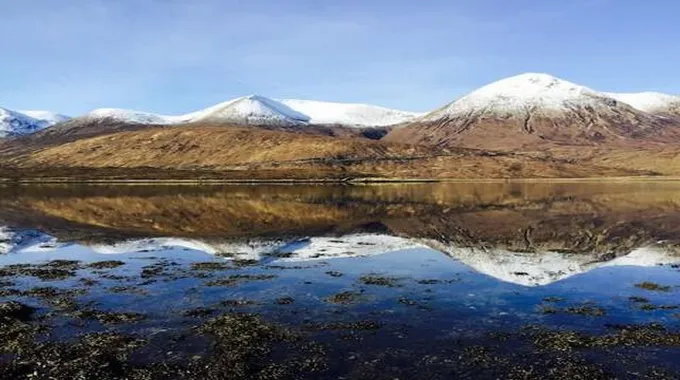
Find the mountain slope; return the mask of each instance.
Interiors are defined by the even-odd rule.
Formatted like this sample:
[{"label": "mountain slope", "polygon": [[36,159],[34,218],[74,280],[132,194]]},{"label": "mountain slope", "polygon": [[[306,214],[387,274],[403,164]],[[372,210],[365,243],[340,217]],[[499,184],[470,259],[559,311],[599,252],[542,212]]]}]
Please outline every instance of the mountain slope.
[{"label": "mountain slope", "polygon": [[650,113],[673,116],[680,116],[680,96],[671,95],[655,92],[642,92],[640,93],[606,93],[608,96],[628,104],[639,110]]},{"label": "mountain slope", "polygon": [[285,99],[280,102],[299,112],[308,116],[310,124],[331,125],[341,125],[353,127],[383,127],[402,123],[413,119],[421,115],[417,113],[396,110],[372,105],[348,103],[326,102],[309,100]]},{"label": "mountain slope", "polygon": [[193,179],[197,178],[262,179],[387,177],[392,178],[430,178],[439,177],[462,178],[552,177],[617,176],[648,174],[624,168],[618,169],[580,165],[572,162],[506,154],[496,154],[458,149],[443,150],[359,139],[346,139],[234,126],[187,125],[182,127],[156,127],[140,126],[138,130],[130,130],[91,137],[76,138],[72,141],[33,145],[27,144],[15,151],[5,151],[0,176],[10,177],[125,178],[172,178]]},{"label": "mountain slope", "polygon": [[49,126],[62,122],[66,121],[70,119],[70,117],[57,113],[49,111],[39,110],[22,110],[18,112],[38,120]]},{"label": "mountain slope", "polygon": [[69,119],[64,116],[45,111],[35,111],[19,112],[6,109],[0,107],[0,138],[15,137],[27,135],[51,126],[61,121]]},{"label": "mountain slope", "polygon": [[306,100],[276,100],[257,95],[251,95],[230,100],[189,114],[174,116],[161,115],[152,113],[120,109],[99,109],[86,114],[84,118],[97,120],[108,119],[123,122],[157,125],[165,125],[202,122],[225,123],[240,125],[272,126],[285,127],[316,125],[326,125],[353,128],[362,128],[383,127],[405,122],[414,118],[420,114],[361,104],[325,102]]},{"label": "mountain slope", "polygon": [[311,118],[292,109],[284,104],[268,98],[256,95],[253,95],[245,97],[239,98],[216,105],[207,109],[186,115],[182,118],[188,122],[216,121],[241,125],[295,126],[307,124]]},{"label": "mountain slope", "polygon": [[120,122],[124,122],[146,124],[170,124],[174,123],[174,117],[140,111],[112,108],[104,108],[100,109],[97,109],[89,113],[82,117],[83,119],[100,120],[104,120],[108,119]]},{"label": "mountain slope", "polygon": [[585,145],[613,144],[623,145],[638,141],[661,143],[680,136],[680,132],[673,122],[638,110],[603,93],[544,74],[528,73],[494,82],[479,89],[438,110],[425,115],[403,128],[396,129],[386,136],[386,141],[442,146],[460,146],[490,149],[511,149],[544,147],[550,144]]}]

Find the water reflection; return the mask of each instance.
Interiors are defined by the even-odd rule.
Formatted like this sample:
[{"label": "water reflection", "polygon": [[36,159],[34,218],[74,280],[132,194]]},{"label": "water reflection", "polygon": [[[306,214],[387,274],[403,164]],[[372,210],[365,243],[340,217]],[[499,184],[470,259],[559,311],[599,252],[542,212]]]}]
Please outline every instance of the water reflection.
[{"label": "water reflection", "polygon": [[678,288],[680,284],[676,262],[680,262],[680,183],[475,183],[362,186],[212,186],[208,187],[100,186],[0,187],[0,328],[0,374],[4,378],[73,378],[75,373],[92,378],[212,378],[217,373],[235,374],[238,379],[519,378],[626,378],[633,372],[649,378],[677,378],[680,369],[675,358],[680,347]]},{"label": "water reflection", "polygon": [[64,244],[76,242],[100,253],[148,252],[172,248],[184,248],[235,259],[260,260],[274,256],[295,260],[374,255],[414,247],[427,247],[459,260],[476,270],[504,281],[530,286],[544,285],[605,265],[632,265],[649,266],[677,262],[680,233],[680,185],[672,182],[644,183],[471,183],[362,186],[222,186],[200,187],[106,186],[6,187],[1,190],[0,222],[5,225],[0,231],[0,252],[11,253],[58,249]]}]

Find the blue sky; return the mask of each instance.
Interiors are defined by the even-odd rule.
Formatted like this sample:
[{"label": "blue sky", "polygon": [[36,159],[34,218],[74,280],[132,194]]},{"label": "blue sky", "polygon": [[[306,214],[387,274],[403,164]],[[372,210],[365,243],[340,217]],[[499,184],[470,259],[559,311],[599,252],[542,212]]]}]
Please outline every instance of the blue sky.
[{"label": "blue sky", "polygon": [[604,91],[659,91],[680,94],[680,2],[673,0],[580,0],[558,1],[534,0],[419,0],[263,0],[237,1],[223,0],[0,0],[0,34],[3,38],[0,59],[0,106],[12,109],[45,109],[76,115],[101,107],[119,107],[173,114],[196,110],[237,96],[255,94],[283,98],[296,98],[371,103],[420,112],[436,108],[475,88],[498,79],[523,72],[545,72]]}]

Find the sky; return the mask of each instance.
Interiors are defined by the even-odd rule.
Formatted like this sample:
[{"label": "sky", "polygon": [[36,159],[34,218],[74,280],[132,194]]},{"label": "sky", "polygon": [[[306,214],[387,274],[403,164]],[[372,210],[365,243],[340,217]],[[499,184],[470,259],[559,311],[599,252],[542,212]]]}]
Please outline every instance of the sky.
[{"label": "sky", "polygon": [[476,88],[502,78],[526,72],[543,72],[603,91],[637,92],[649,90],[680,94],[680,2],[673,0],[581,0],[557,1],[535,0],[198,0],[0,0],[0,107],[18,110],[45,109],[75,116],[97,108],[124,108],[176,115],[193,111],[239,96],[257,94],[274,98],[293,98],[374,104],[420,112],[437,108]]}]

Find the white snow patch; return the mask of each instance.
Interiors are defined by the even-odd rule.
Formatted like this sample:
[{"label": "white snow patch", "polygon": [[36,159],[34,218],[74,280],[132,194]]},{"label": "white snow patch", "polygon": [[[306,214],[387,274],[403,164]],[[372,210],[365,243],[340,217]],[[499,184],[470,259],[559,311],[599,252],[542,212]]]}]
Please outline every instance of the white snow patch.
[{"label": "white snow patch", "polygon": [[184,118],[193,122],[204,121],[215,121],[226,122],[249,125],[253,124],[258,125],[294,125],[305,124],[309,121],[309,117],[292,109],[286,105],[274,100],[258,95],[252,95],[225,102],[191,114],[185,115]]},{"label": "white snow patch", "polygon": [[22,110],[17,112],[19,112],[32,118],[41,121],[44,125],[49,126],[62,122],[66,121],[70,119],[70,117],[64,115],[49,111],[39,110]]},{"label": "white snow patch", "polygon": [[436,120],[444,117],[455,116],[462,116],[486,113],[511,113],[524,112],[536,109],[551,111],[562,111],[574,106],[579,107],[587,106],[600,107],[604,105],[604,101],[612,99],[603,93],[546,74],[528,73],[500,80],[482,87],[438,110],[424,116],[422,120]]},{"label": "white snow patch", "polygon": [[666,94],[655,92],[642,92],[638,93],[605,93],[609,96],[615,99],[626,103],[639,110],[647,112],[661,112],[666,111],[673,107],[680,107],[680,96]]},{"label": "white snow patch", "polygon": [[50,126],[50,124],[42,120],[36,119],[22,113],[3,108],[0,108],[0,138],[9,137],[13,137],[25,135],[35,132]]},{"label": "white snow patch", "polygon": [[310,124],[333,125],[340,125],[352,127],[377,127],[393,125],[403,123],[414,119],[422,114],[391,109],[372,105],[348,103],[326,102],[310,100],[285,99],[280,102],[299,112],[308,116]]},{"label": "white snow patch", "polygon": [[364,104],[341,103],[291,99],[277,100],[257,95],[252,95],[226,101],[199,111],[177,116],[170,116],[138,111],[111,108],[94,110],[84,117],[99,119],[109,118],[127,122],[155,125],[166,125],[196,122],[219,122],[243,125],[303,126],[311,124],[328,125],[338,125],[350,127],[381,127],[405,122],[422,115],[420,114]]},{"label": "white snow patch", "polygon": [[121,109],[111,108],[101,108],[93,111],[84,116],[85,118],[98,119],[111,119],[126,122],[145,124],[174,124],[176,117],[171,116],[167,116],[151,113],[139,111]]}]

